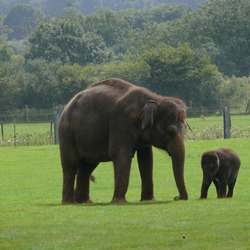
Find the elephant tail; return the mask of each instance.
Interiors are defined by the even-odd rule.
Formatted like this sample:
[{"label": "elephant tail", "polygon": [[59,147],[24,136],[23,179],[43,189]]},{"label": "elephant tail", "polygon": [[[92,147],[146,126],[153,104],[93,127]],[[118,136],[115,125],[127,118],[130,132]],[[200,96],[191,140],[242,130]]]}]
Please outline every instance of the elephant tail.
[{"label": "elephant tail", "polygon": [[91,181],[95,183],[96,183],[96,177],[93,175],[91,175],[90,178]]}]

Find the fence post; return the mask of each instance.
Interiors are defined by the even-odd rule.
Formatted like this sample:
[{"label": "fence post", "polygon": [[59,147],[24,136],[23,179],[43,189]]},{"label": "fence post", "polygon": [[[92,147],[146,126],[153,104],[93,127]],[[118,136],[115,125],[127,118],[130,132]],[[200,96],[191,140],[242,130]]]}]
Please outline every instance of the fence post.
[{"label": "fence post", "polygon": [[4,130],[3,123],[1,123],[1,129],[2,141],[4,141]]},{"label": "fence post", "polygon": [[246,111],[246,114],[250,114],[250,100],[249,98],[247,105],[245,113]]},{"label": "fence post", "polygon": [[232,138],[231,137],[231,131],[230,133],[231,126],[231,122],[230,111],[229,107],[224,107],[223,110],[224,130],[224,139]]},{"label": "fence post", "polygon": [[16,124],[14,124],[14,146],[16,146],[16,141],[17,137],[16,136]]},{"label": "fence post", "polygon": [[55,144],[59,144],[58,127],[59,119],[59,114],[56,112],[54,112],[54,142]]},{"label": "fence post", "polygon": [[50,125],[50,138],[54,137],[53,136],[53,122],[51,120]]}]

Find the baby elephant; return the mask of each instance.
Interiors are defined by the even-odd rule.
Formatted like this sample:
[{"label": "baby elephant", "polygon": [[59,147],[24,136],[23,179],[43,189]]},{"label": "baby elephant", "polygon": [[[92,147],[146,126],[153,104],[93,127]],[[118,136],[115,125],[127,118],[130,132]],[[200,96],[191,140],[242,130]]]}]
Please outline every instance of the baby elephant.
[{"label": "baby elephant", "polygon": [[[233,197],[233,191],[237,178],[239,171],[240,165],[241,163],[239,157],[235,152],[230,149],[226,148],[221,148],[216,150],[203,153],[201,161],[201,165],[203,172],[203,180],[201,190],[201,194],[200,198],[207,198],[207,193],[210,185],[212,180],[217,190],[217,198],[229,197]],[[228,185],[228,192],[226,195],[227,187]]]}]

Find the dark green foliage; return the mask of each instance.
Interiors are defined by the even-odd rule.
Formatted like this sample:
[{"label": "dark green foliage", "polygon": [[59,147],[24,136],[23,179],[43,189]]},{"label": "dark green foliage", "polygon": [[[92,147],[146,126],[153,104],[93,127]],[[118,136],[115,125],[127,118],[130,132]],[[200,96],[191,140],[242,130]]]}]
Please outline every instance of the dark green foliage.
[{"label": "dark green foliage", "polygon": [[[159,3],[168,3],[172,1],[127,1],[100,0],[90,1],[81,1],[75,0],[67,1],[28,0],[24,2],[43,9],[50,9],[50,14],[58,17],[49,19],[45,17],[39,21],[39,25],[35,28],[33,21],[37,20],[34,9],[28,12],[31,19],[22,19],[32,27],[22,40],[7,41],[8,27],[3,24],[3,16],[0,15],[0,61],[1,71],[0,75],[1,99],[0,111],[19,108],[27,105],[38,108],[50,108],[64,104],[77,92],[94,82],[111,77],[119,77],[138,85],[145,86],[161,94],[178,96],[184,99],[192,109],[217,109],[224,105],[229,105],[233,108],[244,110],[250,94],[249,84],[250,64],[249,22],[250,2],[243,0],[209,0],[194,11],[183,5],[159,5]],[[6,16],[13,11],[16,0],[6,1],[2,0],[0,6],[9,6],[1,8]],[[95,6],[104,7],[109,7],[114,10],[120,10],[126,8],[135,8],[116,12],[105,8],[95,9],[95,13],[85,16],[79,13],[93,11]],[[193,6],[205,1],[189,1],[184,1]],[[15,17],[20,19],[20,7]],[[22,56],[15,57],[19,54],[25,55],[25,62]],[[56,3],[60,4],[57,9],[54,8]],[[222,74],[230,76],[222,78]],[[32,34],[27,36],[32,29]],[[183,1],[174,1],[178,3]]]},{"label": "dark green foliage", "polygon": [[65,104],[76,94],[88,86],[86,79],[86,74],[84,74],[83,69],[83,68],[76,64],[74,65],[64,65],[58,68],[56,72],[58,84],[58,90],[57,94],[58,102],[57,104]]},{"label": "dark green foliage", "polygon": [[161,6],[148,9],[140,9],[142,10],[131,9],[121,12],[121,16],[122,16],[127,20],[128,20],[132,28],[135,29],[139,28],[140,29],[144,29],[145,24],[154,23],[160,23],[174,20],[182,17],[187,10],[186,6],[182,5],[163,5]]},{"label": "dark green foliage", "polygon": [[25,67],[24,81],[20,81],[19,83],[21,87],[20,94],[22,99],[22,103],[29,106],[29,107],[49,109],[57,104],[60,97],[58,95],[58,84],[57,80],[56,71],[60,65],[60,62],[47,63],[45,60],[40,59],[36,59],[32,61],[28,61]]},{"label": "dark green foliage", "polygon": [[101,7],[108,8],[113,10],[118,11],[126,9],[135,9],[150,8],[158,5],[165,4],[186,4],[192,7],[193,8],[197,8],[199,4],[205,1],[206,0],[91,0],[93,1],[85,0],[81,0],[79,6],[81,12],[85,14],[89,14],[95,11],[97,7]]},{"label": "dark green foliage", "polygon": [[9,47],[7,43],[2,43],[4,44],[0,44],[0,61],[4,62],[9,61],[10,61],[11,57],[13,54],[13,50]]},{"label": "dark green foliage", "polygon": [[22,4],[13,7],[5,18],[4,21],[4,25],[6,25],[12,30],[8,35],[9,39],[11,40],[15,39],[19,40],[25,38],[35,27],[38,19],[40,15],[39,11],[30,5]]},{"label": "dark green foliage", "polygon": [[115,62],[97,67],[95,66],[90,66],[86,67],[85,74],[94,76],[95,81],[111,77],[119,77],[141,86],[144,86],[162,95],[175,96],[182,98],[186,101],[189,107],[195,109],[201,110],[202,108],[213,109],[219,106],[219,100],[217,90],[223,79],[215,66],[211,64],[210,59],[208,55],[202,55],[190,48],[189,44],[181,44],[176,48],[171,47],[164,44],[157,44],[159,45],[150,48],[146,47],[137,54],[132,55],[128,57],[121,62]]},{"label": "dark green foliage", "polygon": [[3,24],[3,20],[4,18],[2,14],[0,12],[0,44],[6,42],[7,40],[7,35],[8,31],[9,31],[7,26]]},{"label": "dark green foliage", "polygon": [[30,50],[26,57],[28,59],[42,58],[50,62],[54,60],[59,60],[63,63],[76,63],[80,65],[84,65],[88,63],[101,63],[109,60],[110,56],[110,51],[106,47],[105,43],[100,35],[93,33],[89,32],[85,32],[78,19],[68,17],[58,18],[55,22],[48,21],[42,22],[39,26],[35,31],[30,38]]},{"label": "dark green foliage", "polygon": [[181,22],[177,24],[180,27],[175,30],[183,36],[176,39],[187,41],[194,47],[199,49],[203,48],[210,53],[213,62],[218,66],[219,70],[227,75],[247,76],[250,72],[249,70],[250,58],[250,39],[249,41],[250,31],[249,27],[250,23],[249,15],[250,9],[250,1],[242,0],[211,0],[201,6],[201,8],[187,15]]},{"label": "dark green foliage", "polygon": [[206,107],[212,109],[218,105],[218,100],[216,97],[216,89],[220,82],[219,79],[219,73],[215,66],[211,65],[209,56],[205,55],[201,55],[190,48],[187,44],[179,45],[175,48],[167,46],[163,44],[147,51],[143,56],[145,61],[150,67],[150,76],[147,81],[146,85],[150,88],[164,95],[177,96],[183,98],[191,108],[197,107],[196,108]]},{"label": "dark green foliage", "polygon": [[62,15],[63,9],[67,7],[67,2],[70,2],[67,0],[46,0],[45,3],[44,7],[44,11],[47,15],[52,16],[59,16],[61,13]]},{"label": "dark green foliage", "polygon": [[101,36],[104,40],[107,46],[110,47],[114,46],[119,47],[119,43],[121,43],[123,39],[127,38],[131,28],[130,24],[126,18],[119,14],[115,14],[117,13],[108,10],[100,14],[95,14],[88,16],[82,21],[82,25],[85,31],[88,32],[93,32]]},{"label": "dark green foliage", "polygon": [[23,71],[23,66],[18,57],[18,60],[12,61],[8,60],[5,62],[0,62],[0,109],[1,113],[5,111],[10,110],[14,108],[20,107],[20,95],[19,88],[17,80],[20,75],[20,72]]}]

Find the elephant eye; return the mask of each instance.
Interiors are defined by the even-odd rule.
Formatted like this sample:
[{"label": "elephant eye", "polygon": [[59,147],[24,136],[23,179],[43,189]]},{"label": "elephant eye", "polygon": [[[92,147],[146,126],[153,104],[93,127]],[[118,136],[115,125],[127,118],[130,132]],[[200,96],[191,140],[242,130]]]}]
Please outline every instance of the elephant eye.
[{"label": "elephant eye", "polygon": [[168,136],[173,137],[178,133],[177,128],[177,127],[172,125],[172,126],[167,127],[165,130],[165,134]]}]

